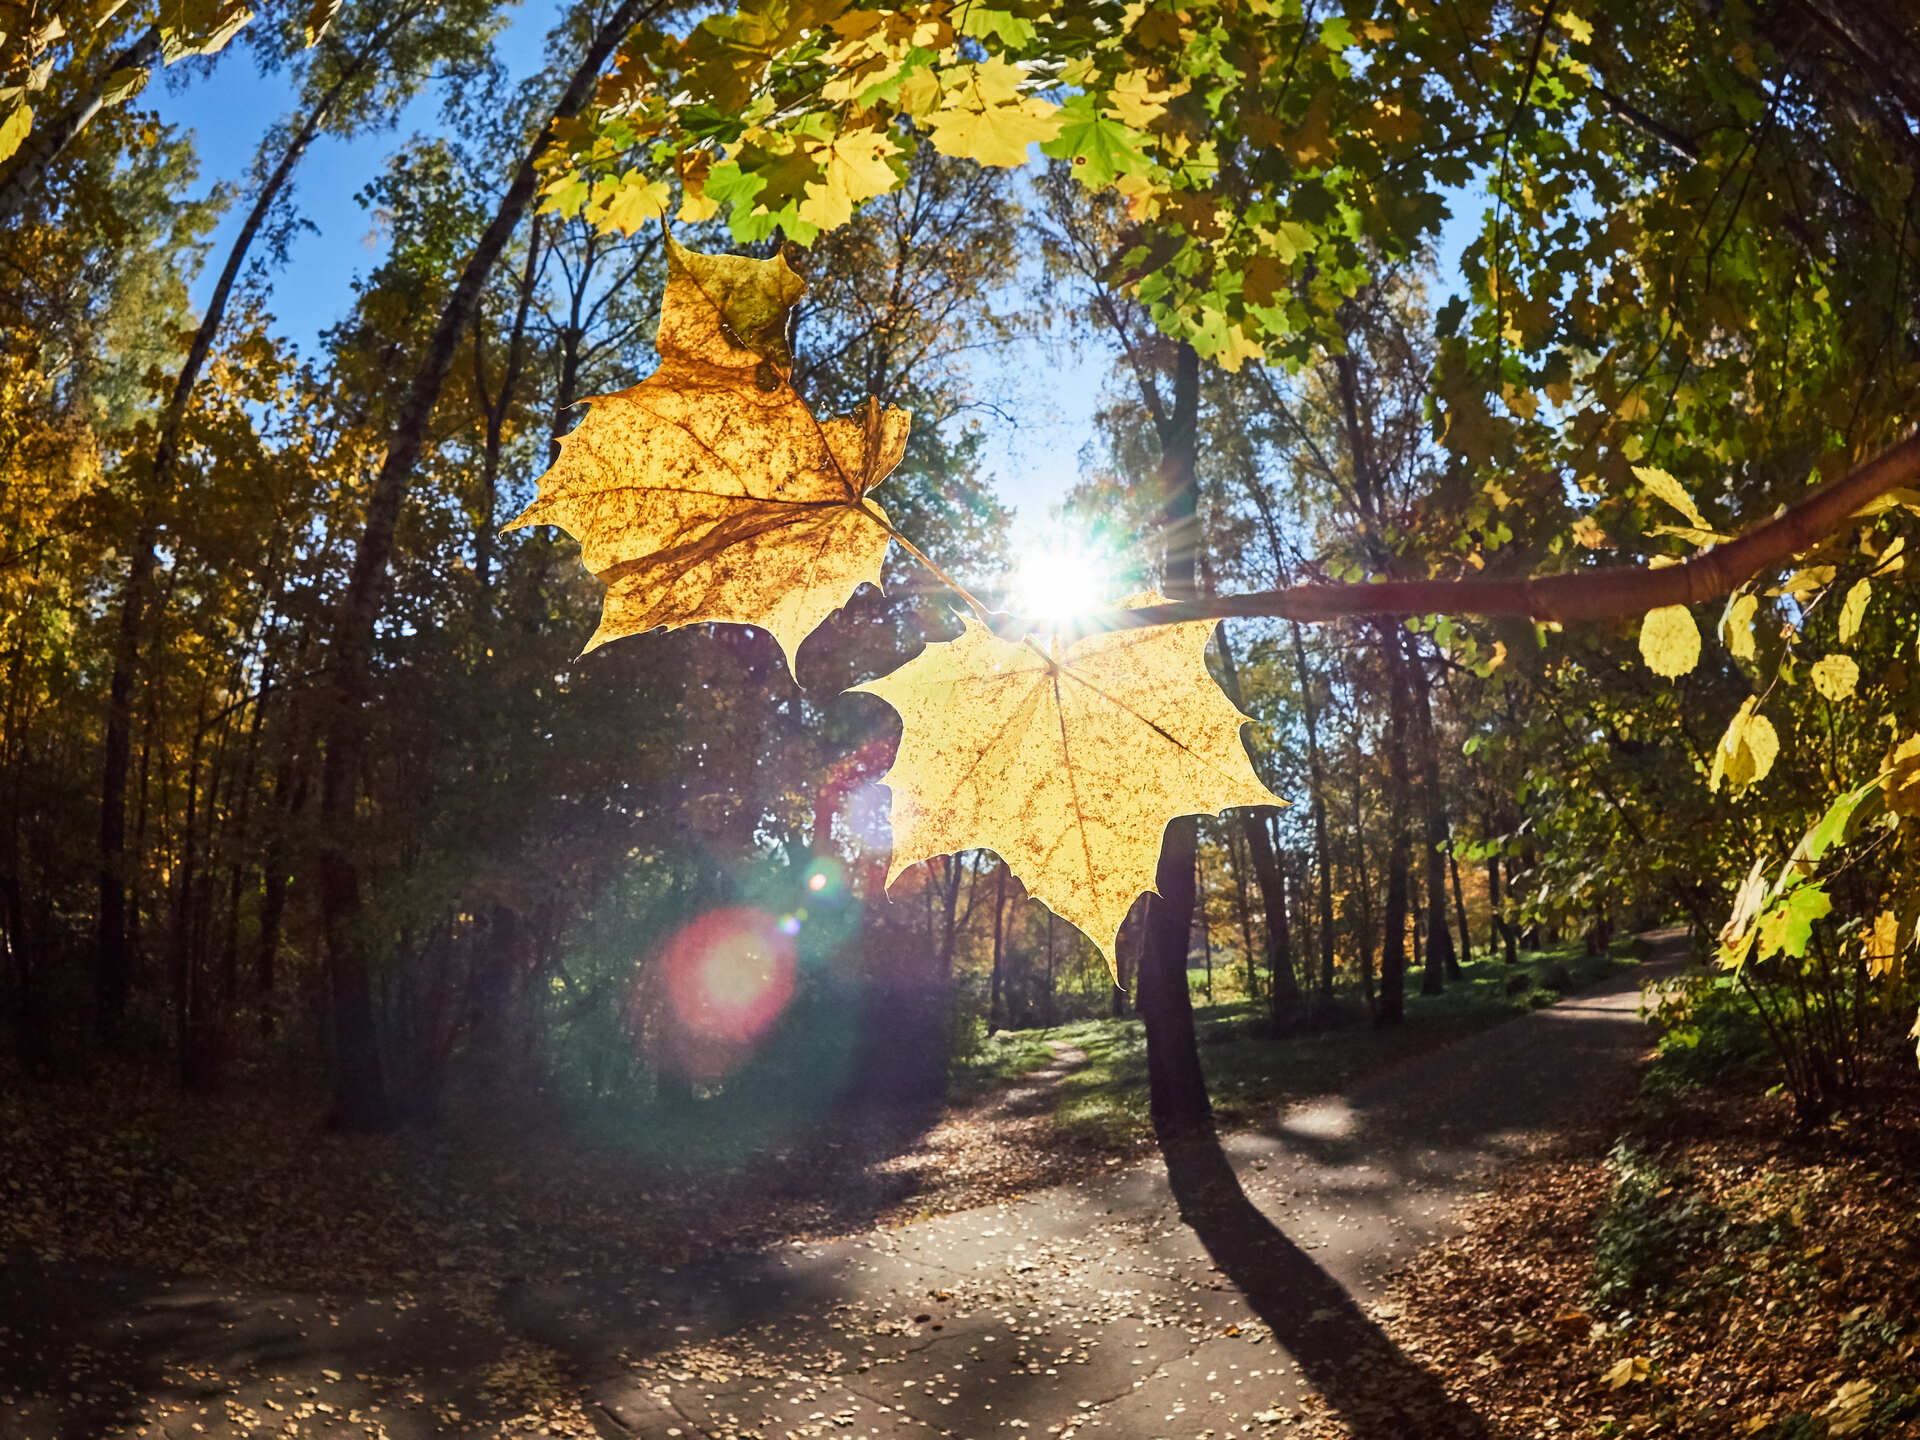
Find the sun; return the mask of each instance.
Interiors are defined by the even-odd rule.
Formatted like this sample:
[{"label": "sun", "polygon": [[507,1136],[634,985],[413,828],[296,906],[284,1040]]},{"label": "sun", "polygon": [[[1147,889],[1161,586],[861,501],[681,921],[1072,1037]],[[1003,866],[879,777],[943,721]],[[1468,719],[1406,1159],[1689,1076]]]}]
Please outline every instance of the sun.
[{"label": "sun", "polygon": [[1010,579],[1006,599],[1007,607],[1017,615],[1037,620],[1066,621],[1110,607],[1114,585],[1111,561],[1081,540],[1066,535],[1054,535],[1029,542],[1020,553]]}]

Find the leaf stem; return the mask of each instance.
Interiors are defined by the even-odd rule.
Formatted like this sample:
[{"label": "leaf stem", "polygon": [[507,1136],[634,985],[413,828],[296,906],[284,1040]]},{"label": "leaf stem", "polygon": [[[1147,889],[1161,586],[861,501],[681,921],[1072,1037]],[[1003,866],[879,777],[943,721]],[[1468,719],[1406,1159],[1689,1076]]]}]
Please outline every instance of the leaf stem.
[{"label": "leaf stem", "polygon": [[991,611],[962,584],[921,550],[873,504],[862,502],[859,508],[877,524],[881,525],[903,549],[929,571],[945,586],[962,600],[980,621],[990,629],[995,629]]}]

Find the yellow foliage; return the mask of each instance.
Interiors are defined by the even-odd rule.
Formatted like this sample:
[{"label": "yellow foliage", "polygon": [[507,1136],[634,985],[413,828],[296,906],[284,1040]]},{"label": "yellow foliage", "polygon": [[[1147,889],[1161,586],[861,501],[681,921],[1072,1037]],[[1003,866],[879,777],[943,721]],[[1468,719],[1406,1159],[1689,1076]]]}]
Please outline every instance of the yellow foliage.
[{"label": "yellow foliage", "polygon": [[1755,658],[1756,650],[1752,624],[1758,603],[1757,597],[1751,594],[1742,594],[1735,599],[1728,608],[1723,624],[1723,631],[1729,650],[1736,658],[1750,660]]},{"label": "yellow foliage", "polygon": [[1699,531],[1711,532],[1711,527],[1683,486],[1667,472],[1661,468],[1635,466],[1633,472],[1647,490],[1680,513],[1687,520],[1689,527]]},{"label": "yellow foliage", "polygon": [[1688,609],[1682,604],[1653,609],[1644,617],[1639,641],[1641,652],[1650,669],[1663,677],[1676,678],[1692,671],[1698,662],[1701,644],[1698,629]]},{"label": "yellow foliage", "polygon": [[954,66],[939,73],[943,103],[923,118],[937,148],[948,155],[994,166],[1015,167],[1025,164],[1030,144],[1051,140],[1061,131],[1058,107],[1021,91],[1024,72],[997,56],[982,63]]},{"label": "yellow foliage", "polygon": [[1717,790],[1722,779],[1726,779],[1733,790],[1738,791],[1764,778],[1777,758],[1779,747],[1777,733],[1770,720],[1756,711],[1757,699],[1749,696],[1736,714],[1715,751],[1710,772],[1710,789]]},{"label": "yellow foliage", "polygon": [[1872,584],[1870,578],[1862,577],[1851,586],[1843,602],[1838,621],[1839,637],[1842,644],[1850,644],[1857,634],[1871,598]]},{"label": "yellow foliage", "polygon": [[805,198],[797,209],[800,220],[831,230],[849,222],[857,204],[893,189],[898,179],[886,159],[900,152],[885,130],[868,128],[842,132],[828,141],[808,147],[811,158],[822,167],[822,179],[805,184]]},{"label": "yellow foliage", "polygon": [[1869,975],[1875,979],[1895,972],[1902,947],[1899,941],[1899,917],[1893,910],[1884,910],[1876,917],[1864,936],[1864,957]]},{"label": "yellow foliage", "polygon": [[669,240],[669,274],[657,339],[662,364],[649,379],[625,391],[593,399],[591,412],[561,443],[561,456],[541,480],[537,498],[509,527],[556,524],[582,541],[583,561],[608,587],[601,623],[585,649],[649,629],[716,621],[759,625],[772,633],[792,667],[799,643],[864,582],[877,584],[891,533],[883,512],[865,497],[902,458],[908,429],[907,413],[872,403],[859,415],[818,422],[788,384],[787,325],[805,286],[783,261],[693,254]]},{"label": "yellow foliage", "polygon": [[1856,687],[1859,674],[1857,664],[1848,656],[1836,653],[1829,655],[1811,665],[1809,674],[1815,689],[1830,702],[1840,702],[1852,696]]},{"label": "yellow foliage", "polygon": [[899,753],[883,782],[890,788],[894,852],[888,883],[914,863],[977,846],[995,851],[1035,897],[1092,938],[1112,965],[1117,931],[1137,896],[1152,888],[1166,824],[1178,816],[1238,806],[1282,803],[1256,777],[1241,738],[1242,716],[1206,671],[1203,654],[1216,622],[1202,621],[1088,636],[1051,655],[1033,641],[1007,641],[971,620],[958,640],[930,645],[903,668],[857,689],[885,699],[902,717]]},{"label": "yellow foliage", "polygon": [[1916,733],[1897,745],[1890,754],[1883,782],[1886,805],[1893,813],[1910,816],[1920,815],[1920,733]]}]

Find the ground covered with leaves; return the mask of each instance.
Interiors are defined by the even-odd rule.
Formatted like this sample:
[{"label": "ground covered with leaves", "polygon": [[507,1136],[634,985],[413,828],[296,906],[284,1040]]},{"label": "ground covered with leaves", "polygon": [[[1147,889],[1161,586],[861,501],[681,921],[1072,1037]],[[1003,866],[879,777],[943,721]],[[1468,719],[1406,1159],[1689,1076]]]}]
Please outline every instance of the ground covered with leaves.
[{"label": "ground covered with leaves", "polygon": [[1871,1108],[1819,1130],[1797,1129],[1788,1103],[1757,1088],[1644,1099],[1625,1138],[1598,1124],[1554,1153],[1514,1168],[1472,1216],[1463,1237],[1422,1257],[1400,1282],[1386,1325],[1403,1347],[1421,1358],[1501,1436],[1757,1436],[1764,1440],[1920,1436],[1920,1313],[1912,1303],[1920,1264],[1920,1086],[1907,1067],[1889,1066]]},{"label": "ground covered with leaves", "polygon": [[[948,1104],[847,1104],[802,1122],[738,1110],[725,1098],[580,1122],[501,1096],[451,1107],[439,1127],[371,1137],[327,1133],[320,1110],[269,1095],[184,1097],[136,1072],[109,1073],[84,1086],[0,1079],[0,1254],[21,1245],[46,1258],[98,1258],[251,1286],[334,1293],[403,1289],[484,1294],[511,1279],[683,1263],[702,1255],[840,1234],[978,1207],[1113,1168],[1150,1150],[1142,1026],[1133,1018],[1002,1037],[961,1071]],[[1571,986],[1600,977],[1615,961],[1554,956],[1509,972],[1492,961],[1469,966],[1472,979],[1436,999],[1410,998],[1408,1024],[1385,1034],[1361,1025],[1274,1042],[1255,1006],[1202,1008],[1201,1046],[1224,1124],[1249,1124],[1556,996],[1538,977]]]},{"label": "ground covered with leaves", "polygon": [[725,1165],[680,1147],[586,1141],[578,1132],[538,1116],[454,1115],[439,1129],[374,1137],[327,1134],[319,1114],[269,1098],[188,1099],[130,1081],[84,1087],[18,1084],[0,1089],[0,1254],[23,1245],[44,1258],[93,1257],[254,1286],[330,1292],[487,1287],[516,1277],[675,1264],[703,1255],[972,1208],[1104,1168],[1114,1155],[1054,1134],[1046,1109],[1019,1114],[1022,1086],[934,1114],[872,1107]]}]

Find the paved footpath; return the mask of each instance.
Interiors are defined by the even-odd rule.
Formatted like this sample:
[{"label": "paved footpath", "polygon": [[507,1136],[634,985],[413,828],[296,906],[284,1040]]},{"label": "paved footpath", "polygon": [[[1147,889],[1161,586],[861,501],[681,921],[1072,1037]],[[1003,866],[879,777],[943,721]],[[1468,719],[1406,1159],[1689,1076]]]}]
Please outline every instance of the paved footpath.
[{"label": "paved footpath", "polygon": [[[1345,1096],[1288,1112],[1270,1131],[1201,1142],[1095,1180],[908,1226],[642,1274],[521,1283],[465,1309],[390,1297],[335,1306],[312,1297],[237,1295],[102,1267],[18,1257],[0,1268],[0,1439],[257,1433],[387,1437],[540,1432],[648,1437],[914,1437],[1213,1440],[1285,1433],[1309,1407],[1339,1415],[1364,1437],[1476,1435],[1481,1422],[1446,1399],[1428,1370],[1393,1346],[1378,1326],[1379,1278],[1450,1228],[1453,1214],[1503,1164],[1554,1132],[1626,1101],[1648,1039],[1637,1015],[1641,981],[1666,966],[1644,968],[1366,1080]],[[545,1386],[568,1403],[503,1432],[497,1397]]]}]

